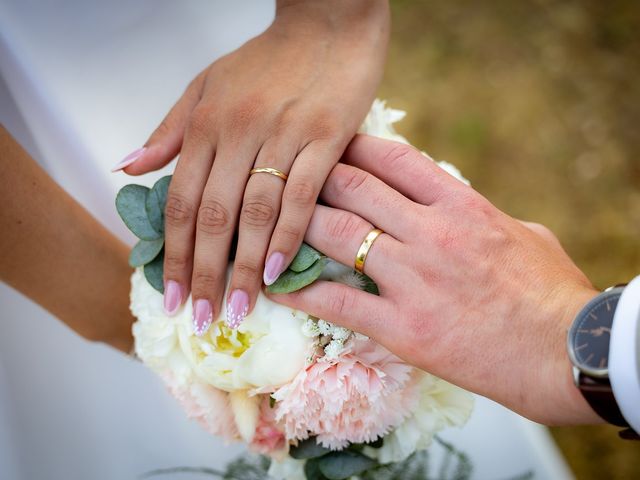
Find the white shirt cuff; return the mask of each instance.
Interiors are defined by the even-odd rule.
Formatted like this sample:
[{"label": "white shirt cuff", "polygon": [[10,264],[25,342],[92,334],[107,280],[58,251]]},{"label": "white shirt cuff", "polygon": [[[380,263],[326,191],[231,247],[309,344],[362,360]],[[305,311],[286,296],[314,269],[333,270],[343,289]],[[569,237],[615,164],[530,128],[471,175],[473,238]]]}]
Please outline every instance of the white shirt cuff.
[{"label": "white shirt cuff", "polygon": [[611,338],[608,367],[610,380],[615,398],[622,414],[634,431],[640,433],[640,276],[638,276],[624,289],[617,306],[611,331]]}]

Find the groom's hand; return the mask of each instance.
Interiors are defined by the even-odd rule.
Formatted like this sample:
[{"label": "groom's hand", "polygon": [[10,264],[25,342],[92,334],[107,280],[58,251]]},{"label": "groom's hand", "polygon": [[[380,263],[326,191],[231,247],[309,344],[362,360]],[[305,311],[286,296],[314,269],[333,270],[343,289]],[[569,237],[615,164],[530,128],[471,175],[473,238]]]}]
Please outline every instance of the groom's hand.
[{"label": "groom's hand", "polygon": [[371,247],[364,270],[379,285],[380,297],[339,284],[319,281],[298,293],[274,296],[275,300],[371,336],[403,359],[451,382],[491,398],[534,420],[549,424],[598,422],[597,418],[572,383],[570,363],[566,353],[566,331],[578,310],[597,292],[564,251],[553,234],[542,225],[523,223],[505,214],[471,188],[446,173],[431,160],[410,146],[359,135],[349,146],[342,161],[333,170],[320,196],[327,206],[317,206],[304,240],[344,265],[354,265],[355,255],[368,232],[376,226],[384,231]]}]

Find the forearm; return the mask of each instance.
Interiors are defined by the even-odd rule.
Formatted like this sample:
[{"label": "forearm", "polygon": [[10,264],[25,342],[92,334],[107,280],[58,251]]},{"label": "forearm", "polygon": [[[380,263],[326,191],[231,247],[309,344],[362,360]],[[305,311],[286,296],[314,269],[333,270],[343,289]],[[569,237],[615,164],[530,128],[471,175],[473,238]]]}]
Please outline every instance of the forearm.
[{"label": "forearm", "polygon": [[4,128],[0,127],[0,201],[2,205],[0,212],[0,250],[2,254],[0,262],[0,279],[38,303],[82,336],[95,341],[102,341],[127,352],[132,345],[131,328],[133,318],[128,308],[128,297],[130,270],[127,263],[127,247],[109,232],[49,177],[12,138]]},{"label": "forearm", "polygon": [[355,0],[351,1],[335,0],[320,1],[308,0],[277,0],[276,5],[276,14],[275,25],[283,25],[295,29],[301,34],[317,35],[319,34],[330,35],[339,33],[363,40],[379,49],[385,55],[389,37],[390,21],[389,0]]}]

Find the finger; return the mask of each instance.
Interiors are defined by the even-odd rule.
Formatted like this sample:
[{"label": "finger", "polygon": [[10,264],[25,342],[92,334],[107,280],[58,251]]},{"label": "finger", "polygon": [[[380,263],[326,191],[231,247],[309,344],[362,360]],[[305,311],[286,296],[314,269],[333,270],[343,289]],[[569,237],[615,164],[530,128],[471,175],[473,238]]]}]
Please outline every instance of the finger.
[{"label": "finger", "polygon": [[284,190],[280,214],[270,242],[264,273],[265,284],[271,284],[290,263],[300,247],[320,191],[328,175],[340,156],[342,148],[324,141],[316,141],[308,144],[298,155],[295,160]]},{"label": "finger", "polygon": [[[344,265],[353,267],[359,249],[368,233],[374,228],[372,224],[353,213],[324,206],[317,205],[305,236],[305,241],[315,248]],[[381,233],[369,249],[364,268],[365,273],[377,281],[384,281],[398,256],[401,243],[387,233]]]},{"label": "finger", "polygon": [[[237,223],[239,211],[250,168],[254,161],[258,150],[252,144],[228,141],[219,145],[202,198],[197,218],[196,235],[192,281],[192,291],[194,302],[194,328],[196,334],[201,335],[206,332],[213,318],[217,317],[221,306],[225,289],[230,246]],[[242,317],[248,313],[249,305],[247,292],[236,290],[231,292],[227,306],[227,316]]]},{"label": "finger", "polygon": [[182,146],[185,130],[191,114],[200,100],[204,81],[204,72],[193,80],[180,98],[149,138],[142,149],[137,151],[138,157],[130,164],[121,166],[128,175],[139,175],[159,169],[167,164],[178,155]]},{"label": "finger", "polygon": [[371,173],[407,197],[421,204],[430,205],[447,196],[454,195],[459,192],[470,188],[446,172],[431,159],[412,147],[408,145],[365,135],[356,135],[345,151],[342,161]]},{"label": "finger", "polygon": [[387,319],[395,317],[385,313],[391,310],[389,301],[385,298],[368,293],[340,283],[324,281],[316,281],[311,285],[293,293],[288,294],[268,295],[272,300],[285,305],[376,339],[385,339],[390,342],[397,333],[393,323]]},{"label": "finger", "polygon": [[414,227],[416,217],[422,214],[418,205],[391,188],[382,181],[365,171],[349,165],[337,164],[329,176],[321,192],[320,198],[329,205],[337,208],[355,213],[396,238],[402,240],[413,237]]},{"label": "finger", "polygon": [[[260,290],[262,282],[262,267],[265,263],[266,253],[276,222],[280,209],[285,180],[277,176],[266,173],[256,173],[250,177],[246,187],[239,222],[238,244],[230,287],[230,291],[240,290],[247,293],[249,300],[249,311],[251,311]],[[262,147],[255,162],[254,167],[271,167],[287,174],[296,152],[296,146],[293,142],[287,141],[285,137],[269,139]],[[233,329],[238,325],[233,321],[230,325]]]},{"label": "finger", "polygon": [[165,284],[164,305],[168,314],[173,314],[187,298],[191,283],[197,214],[207,179],[211,170],[215,148],[214,143],[206,138],[198,125],[187,127],[183,149],[169,187],[165,211],[165,237],[164,278]]}]

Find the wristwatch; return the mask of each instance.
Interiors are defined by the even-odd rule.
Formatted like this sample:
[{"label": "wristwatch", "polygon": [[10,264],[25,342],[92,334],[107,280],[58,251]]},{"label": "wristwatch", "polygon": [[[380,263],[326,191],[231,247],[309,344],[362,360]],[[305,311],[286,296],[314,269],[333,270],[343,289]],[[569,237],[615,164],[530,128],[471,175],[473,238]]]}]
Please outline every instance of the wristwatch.
[{"label": "wristwatch", "polygon": [[589,302],[577,315],[568,333],[567,343],[568,353],[572,363],[575,383],[588,403],[599,416],[609,423],[627,428],[619,434],[623,438],[631,438],[640,439],[636,433],[632,430],[620,411],[612,390],[608,375],[608,364],[611,329],[617,304],[624,289],[625,285],[619,285],[607,289]]}]

